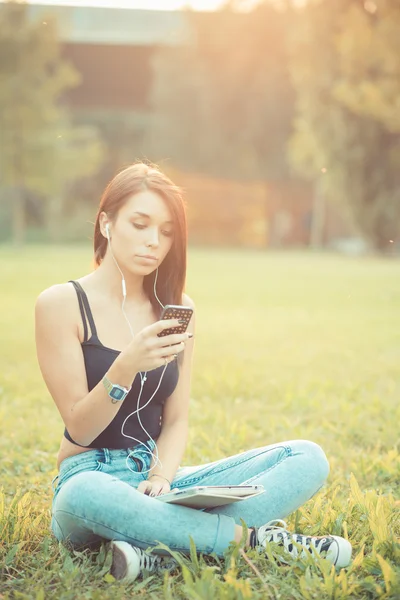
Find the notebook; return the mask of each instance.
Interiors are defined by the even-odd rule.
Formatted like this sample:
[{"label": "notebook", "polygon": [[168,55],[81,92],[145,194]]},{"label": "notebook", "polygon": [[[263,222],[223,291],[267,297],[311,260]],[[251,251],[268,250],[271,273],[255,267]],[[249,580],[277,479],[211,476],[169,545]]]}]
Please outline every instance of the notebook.
[{"label": "notebook", "polygon": [[159,501],[186,506],[192,508],[210,508],[228,504],[242,500],[249,499],[265,492],[263,485],[228,485],[226,486],[196,486],[160,495],[156,497]]}]

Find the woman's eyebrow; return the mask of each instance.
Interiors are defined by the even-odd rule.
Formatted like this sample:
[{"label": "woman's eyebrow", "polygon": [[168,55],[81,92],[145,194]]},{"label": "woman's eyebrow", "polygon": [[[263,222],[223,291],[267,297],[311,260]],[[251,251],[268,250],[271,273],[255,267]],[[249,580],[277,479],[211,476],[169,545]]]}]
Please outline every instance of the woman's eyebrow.
[{"label": "woman's eyebrow", "polygon": [[[146,218],[151,218],[150,215],[147,214],[140,211],[135,211],[134,214]],[[173,224],[173,221],[165,221],[165,224]]]}]

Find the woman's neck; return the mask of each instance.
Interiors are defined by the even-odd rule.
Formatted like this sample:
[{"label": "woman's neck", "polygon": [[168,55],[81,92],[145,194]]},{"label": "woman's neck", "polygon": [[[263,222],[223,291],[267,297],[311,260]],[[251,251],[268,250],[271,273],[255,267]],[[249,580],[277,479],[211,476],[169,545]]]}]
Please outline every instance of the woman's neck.
[{"label": "woman's neck", "polygon": [[[111,257],[106,255],[100,265],[93,274],[93,278],[98,286],[103,288],[111,297],[115,298],[122,299],[122,276],[120,272]],[[147,296],[143,288],[143,283],[144,277],[140,275],[135,275],[131,273],[124,274],[127,300],[138,302],[144,302],[148,300]]]}]

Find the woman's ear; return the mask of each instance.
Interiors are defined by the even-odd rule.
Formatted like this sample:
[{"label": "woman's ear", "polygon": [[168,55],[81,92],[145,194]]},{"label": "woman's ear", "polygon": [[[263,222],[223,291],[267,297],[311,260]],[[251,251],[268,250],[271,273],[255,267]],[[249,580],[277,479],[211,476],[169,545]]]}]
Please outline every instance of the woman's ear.
[{"label": "woman's ear", "polygon": [[111,234],[110,227],[110,223],[107,214],[103,211],[99,216],[99,221],[100,231],[102,235],[110,241]]}]

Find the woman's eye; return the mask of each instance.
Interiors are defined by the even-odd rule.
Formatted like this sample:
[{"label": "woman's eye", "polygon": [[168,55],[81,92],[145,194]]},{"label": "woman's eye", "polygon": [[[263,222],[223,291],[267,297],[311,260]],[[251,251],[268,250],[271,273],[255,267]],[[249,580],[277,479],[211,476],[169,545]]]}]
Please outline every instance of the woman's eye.
[{"label": "woman's eye", "polygon": [[[141,230],[145,229],[147,226],[148,225],[137,223],[132,223],[132,224],[136,229]],[[160,232],[167,237],[171,237],[173,235],[173,231],[163,230]]]}]

